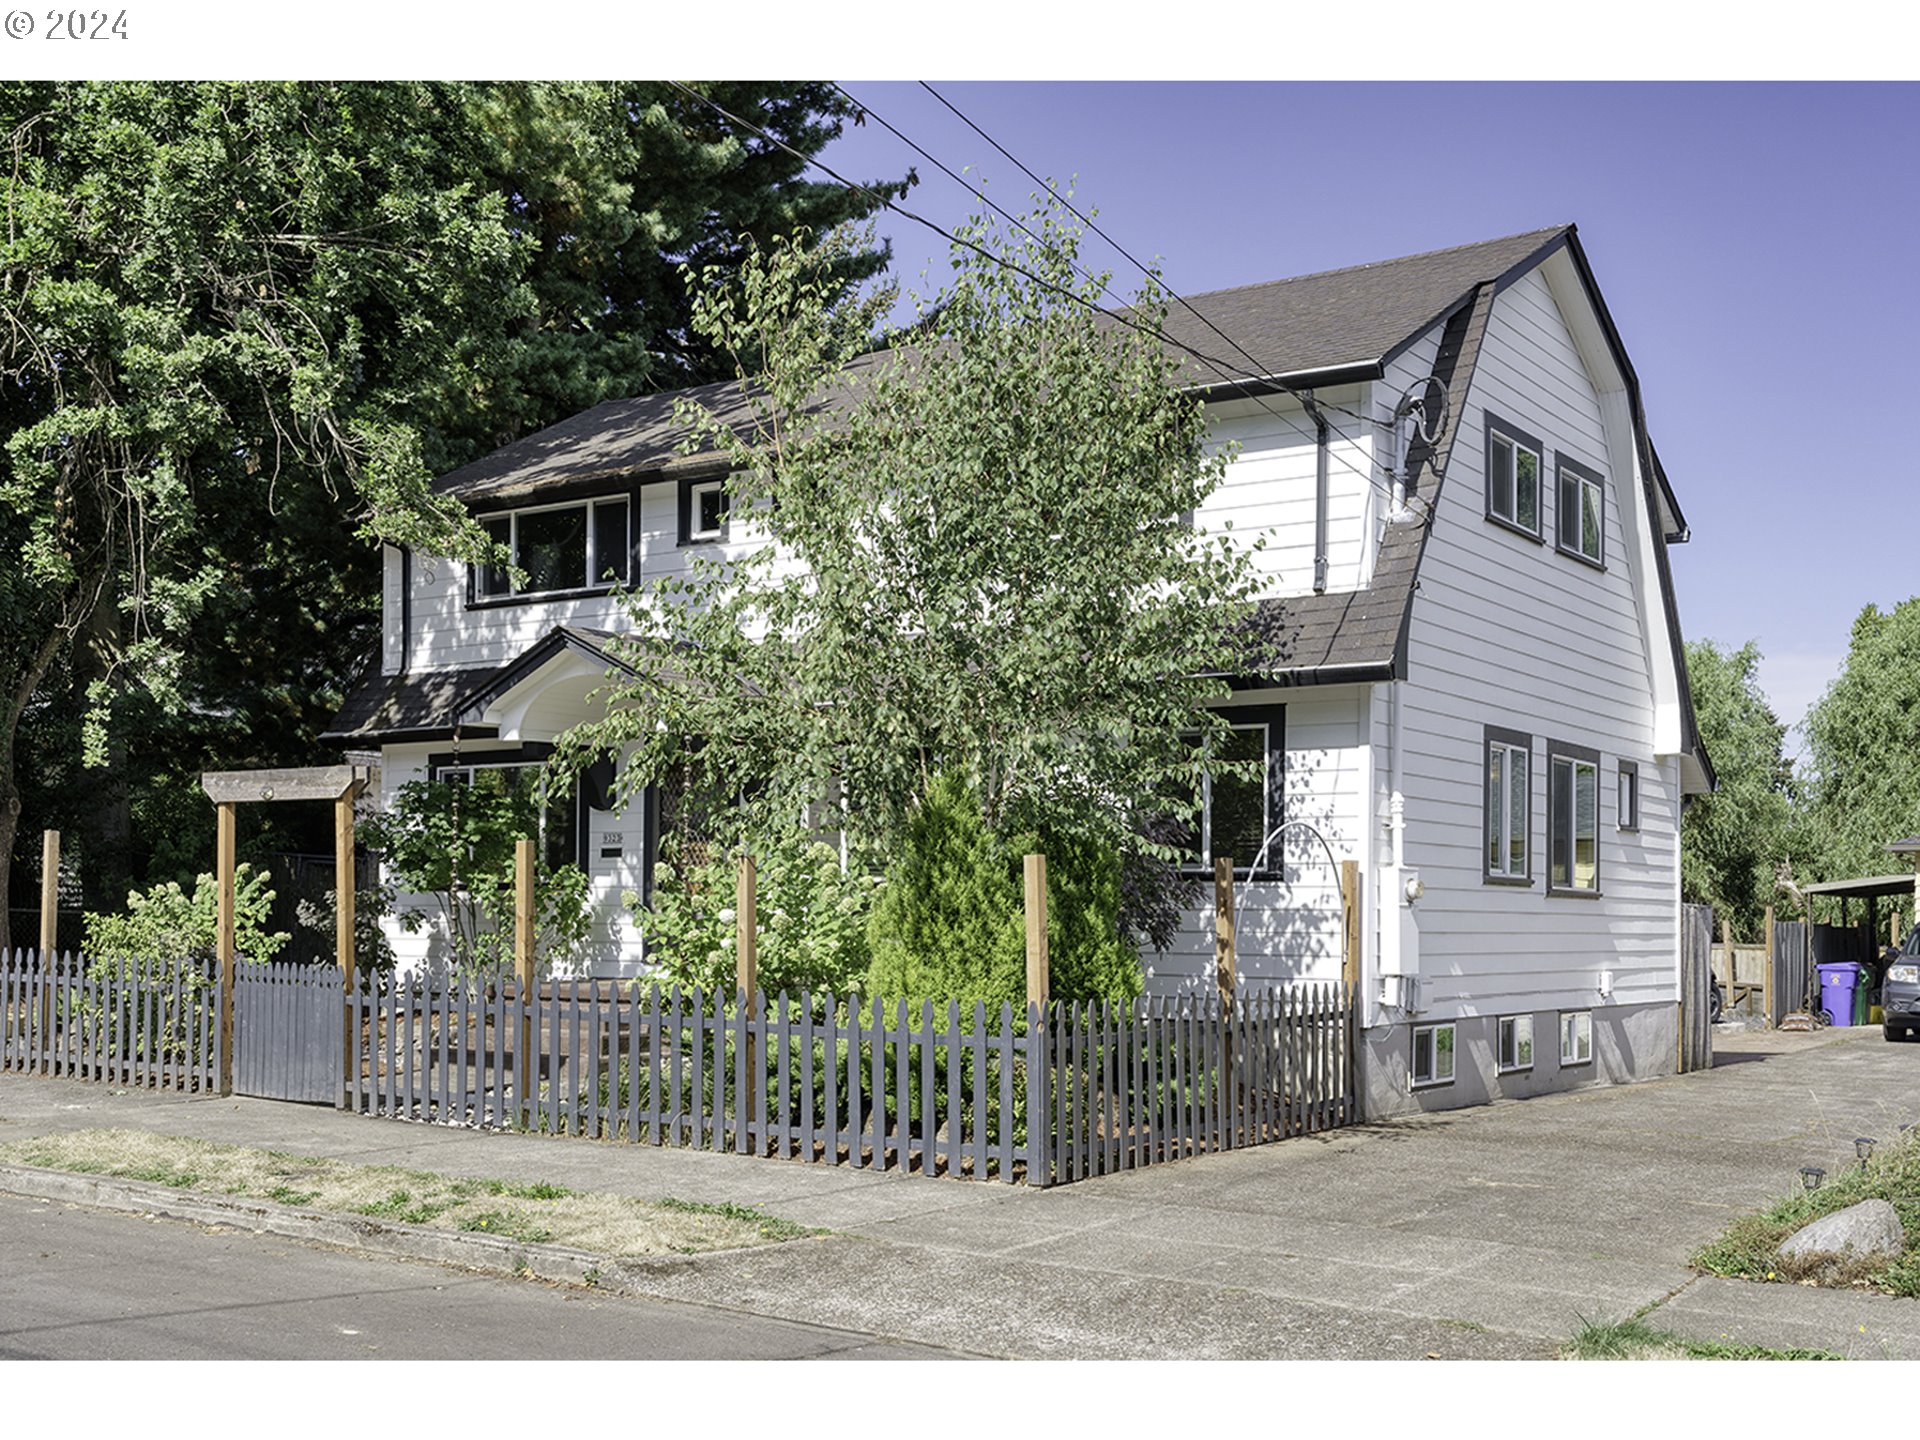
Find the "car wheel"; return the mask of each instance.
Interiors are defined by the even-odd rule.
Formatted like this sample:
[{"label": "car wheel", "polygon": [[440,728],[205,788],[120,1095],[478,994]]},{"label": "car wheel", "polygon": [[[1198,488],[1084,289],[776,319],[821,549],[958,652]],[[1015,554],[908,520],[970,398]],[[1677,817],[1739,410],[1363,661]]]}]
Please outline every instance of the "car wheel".
[{"label": "car wheel", "polygon": [[1883,1026],[1883,1034],[1885,1039],[1890,1042],[1895,1042],[1903,1040],[1911,1033],[1909,1027],[1897,1026],[1887,1022]]}]

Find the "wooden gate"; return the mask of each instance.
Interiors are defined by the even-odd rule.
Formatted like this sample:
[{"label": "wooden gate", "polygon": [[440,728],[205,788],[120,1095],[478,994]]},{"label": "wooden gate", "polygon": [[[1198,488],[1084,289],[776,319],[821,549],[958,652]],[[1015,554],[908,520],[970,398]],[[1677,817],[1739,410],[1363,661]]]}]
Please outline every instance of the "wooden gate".
[{"label": "wooden gate", "polygon": [[233,1002],[234,1024],[233,1089],[238,1093],[264,1098],[336,1105],[341,1102],[344,1080],[343,980],[340,971],[330,964],[285,966],[241,963],[235,972]]},{"label": "wooden gate", "polygon": [[1681,1073],[1712,1068],[1712,1028],[1710,1014],[1711,961],[1713,941],[1713,911],[1710,906],[1682,905],[1679,975],[1680,983],[1678,1069]]}]

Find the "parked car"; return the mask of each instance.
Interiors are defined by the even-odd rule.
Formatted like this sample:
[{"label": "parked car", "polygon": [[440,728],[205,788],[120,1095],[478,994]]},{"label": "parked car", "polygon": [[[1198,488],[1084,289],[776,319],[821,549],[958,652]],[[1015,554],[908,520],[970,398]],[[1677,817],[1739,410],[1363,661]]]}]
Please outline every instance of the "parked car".
[{"label": "parked car", "polygon": [[1884,1036],[1889,1041],[1901,1039],[1920,1028],[1920,924],[1908,934],[1899,950],[1889,949],[1883,957],[1883,975],[1881,985],[1881,1000]]},{"label": "parked car", "polygon": [[1709,1015],[1710,1023],[1718,1023],[1724,1010],[1724,993],[1718,977],[1713,975],[1710,979]]}]

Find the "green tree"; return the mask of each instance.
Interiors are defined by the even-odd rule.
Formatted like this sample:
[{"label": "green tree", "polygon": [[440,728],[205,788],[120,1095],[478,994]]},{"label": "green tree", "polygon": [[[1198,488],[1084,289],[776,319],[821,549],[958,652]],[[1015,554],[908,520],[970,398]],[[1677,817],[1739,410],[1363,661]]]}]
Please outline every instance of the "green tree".
[{"label": "green tree", "polygon": [[[1222,695],[1254,583],[1246,548],[1195,532],[1187,518],[1221,480],[1227,457],[1208,451],[1200,407],[1178,389],[1175,358],[1141,332],[1101,321],[1070,296],[1097,299],[1105,283],[1076,271],[1078,233],[1051,200],[1026,220],[1037,239],[976,220],[963,229],[953,284],[926,309],[911,343],[858,359],[868,312],[830,303],[849,242],[775,242],[733,277],[696,272],[694,326],[754,381],[737,424],[683,402],[691,449],[716,450],[728,460],[731,513],[775,541],[730,564],[695,556],[685,579],[663,578],[632,605],[634,675],[606,720],[574,733],[572,752],[631,746],[624,784],[651,784],[684,762],[710,797],[740,797],[743,824],[781,825],[812,805],[865,856],[896,850],[941,773],[964,777],[994,837],[1040,832],[1094,845],[1115,856],[1151,855],[1170,878],[1173,848],[1148,838],[1151,815],[1193,803],[1196,739],[1225,724],[1206,706]],[[1164,315],[1162,292],[1150,281],[1134,308],[1149,328]]]},{"label": "green tree", "polygon": [[1699,730],[1717,773],[1718,790],[1689,800],[1682,822],[1682,890],[1687,902],[1709,904],[1742,936],[1756,936],[1773,895],[1778,863],[1788,856],[1791,817],[1791,769],[1783,753],[1784,731],[1759,686],[1757,670],[1762,656],[1753,641],[1734,651],[1708,641],[1688,642],[1686,659]]},{"label": "green tree", "polygon": [[[189,878],[208,856],[198,768],[321,760],[314,739],[372,646],[379,609],[376,534],[456,553],[478,541],[426,488],[427,478],[608,397],[708,378],[722,362],[687,325],[689,301],[674,268],[688,261],[723,269],[741,253],[742,237],[863,215],[879,200],[802,179],[803,163],[754,130],[811,154],[859,116],[840,92],[821,83],[696,86],[745,123],[724,120],[698,97],[669,84],[73,84],[0,85],[10,154],[0,412],[11,437],[0,492],[0,856],[11,856],[20,816],[77,834],[91,903],[116,901],[135,872]],[[843,286],[885,264],[883,247],[846,256]],[[871,187],[898,194],[912,177]]]},{"label": "green tree", "polygon": [[1920,832],[1920,691],[1911,678],[1920,671],[1920,600],[1917,596],[1884,612],[1869,604],[1853,622],[1847,657],[1840,674],[1806,716],[1807,842],[1811,873],[1822,879],[1882,874],[1898,868],[1884,850],[1890,842]]}]

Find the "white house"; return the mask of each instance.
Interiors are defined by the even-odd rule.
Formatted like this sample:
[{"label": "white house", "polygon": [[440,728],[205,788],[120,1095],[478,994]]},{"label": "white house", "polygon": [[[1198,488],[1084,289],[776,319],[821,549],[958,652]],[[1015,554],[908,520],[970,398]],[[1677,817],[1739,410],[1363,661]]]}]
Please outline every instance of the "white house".
[{"label": "white house", "polygon": [[[1234,353],[1233,376],[1191,362],[1217,441],[1238,443],[1237,459],[1194,523],[1265,536],[1260,626],[1276,659],[1256,675],[1236,675],[1229,708],[1249,750],[1268,754],[1266,792],[1209,795],[1204,847],[1241,865],[1239,969],[1252,980],[1332,979],[1341,971],[1337,860],[1358,862],[1363,892],[1361,1073],[1367,1114],[1445,1107],[1671,1072],[1677,1049],[1680,815],[1683,797],[1711,787],[1711,767],[1696,732],[1666,551],[1688,531],[1647,433],[1638,384],[1572,225],[1390,261],[1189,298],[1213,328],[1176,307],[1167,331],[1202,354]],[[381,753],[383,793],[432,770],[538,762],[604,679],[619,612],[597,574],[647,581],[683,565],[689,546],[765,543],[727,516],[713,460],[678,457],[671,395],[606,403],[448,475],[441,483],[526,556],[546,557],[526,592],[459,564],[389,551],[380,671],[346,702],[329,738]],[[622,811],[594,809],[590,798],[553,817],[547,843],[588,870],[596,898],[595,969],[631,975],[645,962],[619,892],[644,889],[654,836],[647,798]],[[1150,990],[1212,985],[1212,909],[1192,913],[1178,946],[1147,960]],[[432,938],[393,934],[408,963],[430,958]]]}]

